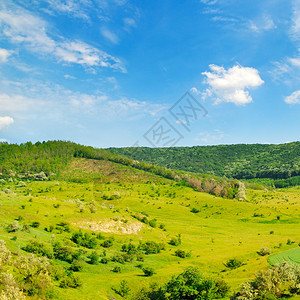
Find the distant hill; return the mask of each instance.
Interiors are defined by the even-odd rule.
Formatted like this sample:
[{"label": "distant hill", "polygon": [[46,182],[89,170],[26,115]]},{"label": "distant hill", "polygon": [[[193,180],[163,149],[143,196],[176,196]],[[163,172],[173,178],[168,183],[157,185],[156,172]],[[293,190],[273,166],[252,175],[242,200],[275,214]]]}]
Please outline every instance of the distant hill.
[{"label": "distant hill", "polygon": [[230,178],[245,179],[261,178],[284,179],[300,175],[300,142],[289,143],[276,145],[268,144],[243,144],[229,145],[207,146],[181,147],[161,148],[134,147],[128,148],[109,148],[110,151],[134,159],[169,168],[198,173],[212,174],[219,176],[225,176]]},{"label": "distant hill", "polygon": [[[34,144],[30,142],[21,145],[4,143],[0,143],[0,179],[7,180],[11,180],[17,173],[20,179],[36,180],[63,179],[67,175],[63,172],[73,163],[75,158],[81,158],[106,161],[129,167],[123,174],[122,182],[132,170],[130,168],[137,170],[141,170],[164,178],[173,180],[179,184],[189,186],[199,191],[209,193],[226,198],[234,198],[239,192],[239,182],[235,180],[230,180],[212,175],[200,174],[196,174],[185,171],[175,170],[165,167],[137,161],[118,154],[103,149],[99,149],[70,142],[64,141],[48,141],[43,143],[38,142]],[[114,172],[114,166],[110,164],[107,167],[109,171]],[[71,171],[71,177],[67,176],[68,180],[73,180]],[[93,167],[90,163],[88,167]]]}]

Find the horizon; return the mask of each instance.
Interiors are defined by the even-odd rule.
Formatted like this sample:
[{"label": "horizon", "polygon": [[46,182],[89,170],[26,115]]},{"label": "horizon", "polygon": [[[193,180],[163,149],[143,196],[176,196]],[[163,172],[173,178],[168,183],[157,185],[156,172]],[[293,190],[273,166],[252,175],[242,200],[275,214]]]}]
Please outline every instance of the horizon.
[{"label": "horizon", "polygon": [[159,3],[130,0],[51,1],[45,0],[29,3],[23,0],[4,1],[0,6],[0,141],[15,143],[35,142],[41,140],[72,140],[77,143],[102,148],[140,146],[154,147],[175,146],[183,147],[244,144],[281,144],[299,140],[300,124],[299,120],[300,106],[300,0],[276,1],[245,1],[241,6],[239,1],[210,0],[177,1],[165,0]]}]

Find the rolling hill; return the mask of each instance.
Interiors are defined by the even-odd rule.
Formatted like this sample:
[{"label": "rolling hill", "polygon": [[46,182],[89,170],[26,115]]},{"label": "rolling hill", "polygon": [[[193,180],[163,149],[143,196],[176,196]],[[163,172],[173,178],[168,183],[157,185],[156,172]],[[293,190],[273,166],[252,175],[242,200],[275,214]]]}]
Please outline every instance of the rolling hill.
[{"label": "rolling hill", "polygon": [[157,296],[160,288],[165,298],[164,286],[171,289],[176,277],[189,267],[197,267],[205,280],[211,283],[215,292],[217,287],[230,287],[226,300],[239,288],[240,284],[252,278],[257,271],[268,266],[268,256],[262,249],[268,249],[267,253],[277,254],[297,248],[299,243],[300,201],[300,186],[283,189],[247,189],[245,200],[234,197],[220,197],[197,189],[191,182],[222,185],[229,189],[239,182],[213,176],[173,170],[137,162],[109,152],[68,142],[55,141],[35,144],[14,145],[0,144],[0,157],[2,172],[0,183],[0,283],[0,290],[18,293],[19,297],[47,299],[164,299]]}]

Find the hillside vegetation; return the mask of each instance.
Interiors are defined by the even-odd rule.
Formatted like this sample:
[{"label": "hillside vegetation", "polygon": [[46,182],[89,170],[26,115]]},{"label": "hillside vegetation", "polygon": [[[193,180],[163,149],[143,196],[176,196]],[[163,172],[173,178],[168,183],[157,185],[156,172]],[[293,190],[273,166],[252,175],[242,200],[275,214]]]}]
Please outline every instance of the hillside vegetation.
[{"label": "hillside vegetation", "polygon": [[[134,147],[130,148],[109,148],[112,152],[124,155],[130,158],[169,168],[176,169],[198,173],[213,174],[219,176],[225,176],[229,178],[246,179],[261,178],[284,179],[300,175],[300,142],[294,142],[279,145],[259,144],[252,144],[248,145],[244,144],[230,145],[206,146],[183,147],[161,148]],[[298,178],[296,184],[300,183],[299,177]]]},{"label": "hillside vegetation", "polygon": [[238,181],[231,180],[210,175],[192,173],[169,169],[164,167],[154,165],[127,158],[124,156],[104,150],[63,141],[49,141],[47,142],[33,144],[29,143],[19,145],[3,143],[0,144],[0,176],[8,180],[17,172],[20,179],[29,179],[31,178],[42,179],[44,175],[46,179],[53,178],[59,179],[61,171],[65,169],[72,160],[77,157],[91,159],[110,161],[122,165],[129,166],[136,169],[145,171],[180,183],[192,187],[198,191],[202,191],[228,198],[233,198],[240,195],[241,189]]},{"label": "hillside vegetation", "polygon": [[[241,183],[208,175],[195,174],[163,168],[137,162],[109,152],[68,142],[46,142],[34,144],[14,145],[2,144],[0,157],[2,170],[0,182],[0,299],[129,299],[133,300],[230,299],[281,299],[284,295],[291,298],[300,293],[299,268],[292,265],[275,266],[268,272],[268,259],[272,254],[282,258],[292,252],[295,258],[291,261],[296,263],[300,232],[300,186],[282,189],[244,189],[245,198],[231,197],[219,197],[211,193],[199,192],[195,185],[216,187],[223,183],[227,191],[241,188]],[[265,270],[255,276],[260,269]]]}]

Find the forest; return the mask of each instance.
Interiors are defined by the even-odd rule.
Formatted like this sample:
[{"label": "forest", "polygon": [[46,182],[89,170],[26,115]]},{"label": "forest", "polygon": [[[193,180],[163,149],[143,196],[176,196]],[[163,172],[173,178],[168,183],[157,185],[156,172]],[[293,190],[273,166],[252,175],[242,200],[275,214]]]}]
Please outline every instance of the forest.
[{"label": "forest", "polygon": [[109,150],[115,153],[121,154],[127,157],[141,161],[170,168],[198,173],[212,174],[229,178],[244,179],[262,178],[281,179],[285,179],[300,175],[300,142],[293,142],[278,145],[266,144],[244,144],[228,145],[206,146],[183,147],[161,148],[135,147],[127,148],[110,148]]}]

